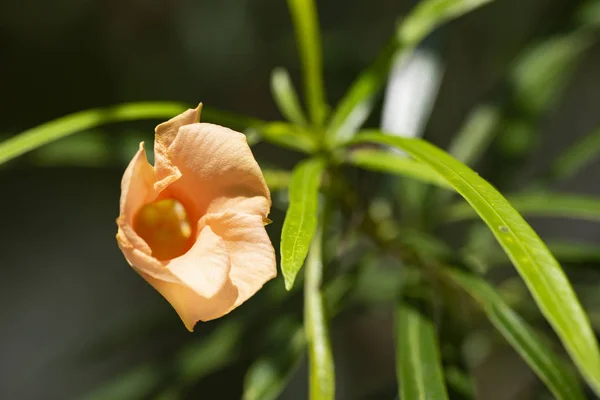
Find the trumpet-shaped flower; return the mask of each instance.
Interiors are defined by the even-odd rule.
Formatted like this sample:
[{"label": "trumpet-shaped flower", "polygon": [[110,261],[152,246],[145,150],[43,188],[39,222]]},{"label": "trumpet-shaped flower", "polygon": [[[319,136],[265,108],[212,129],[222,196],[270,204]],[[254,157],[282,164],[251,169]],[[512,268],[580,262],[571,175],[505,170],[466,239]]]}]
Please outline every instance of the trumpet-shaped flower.
[{"label": "trumpet-shaped flower", "polygon": [[224,127],[206,123],[199,123],[201,104],[195,109],[190,109],[156,127],[154,148],[155,158],[154,168],[147,160],[143,142],[124,173],[121,185],[120,214],[117,220],[118,229],[117,242],[130,265],[174,307],[188,330],[192,330],[197,321],[206,321],[223,316],[244,302],[277,274],[274,250],[264,227],[271,204],[270,194],[261,171],[251,152],[244,135]]}]

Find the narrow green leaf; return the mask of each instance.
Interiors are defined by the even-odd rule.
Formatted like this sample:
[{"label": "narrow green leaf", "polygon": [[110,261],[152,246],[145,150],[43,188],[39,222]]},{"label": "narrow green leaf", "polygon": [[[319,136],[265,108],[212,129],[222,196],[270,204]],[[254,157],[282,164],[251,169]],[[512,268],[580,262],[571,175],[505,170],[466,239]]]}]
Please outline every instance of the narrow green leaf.
[{"label": "narrow green leaf", "polygon": [[291,81],[291,79],[286,69],[282,68],[277,68],[273,70],[271,77],[271,91],[280,112],[289,121],[297,125],[306,126],[308,123],[300,105],[297,94]]},{"label": "narrow green leaf", "polygon": [[297,126],[288,123],[280,122],[270,122],[252,128],[250,132],[256,132],[256,134],[271,143],[309,154],[316,152],[317,146],[315,140],[309,132]]},{"label": "narrow green leaf", "polygon": [[311,400],[333,400],[335,396],[335,378],[334,365],[328,330],[328,319],[325,312],[322,288],[323,269],[322,248],[322,228],[318,227],[313,239],[308,257],[304,290],[304,323],[309,355],[309,391]]},{"label": "narrow green leaf", "polygon": [[262,170],[265,180],[270,190],[273,191],[287,189],[289,185],[291,178],[291,173],[285,170],[271,169],[267,168]]},{"label": "narrow green leaf", "polygon": [[441,365],[441,359],[438,344],[435,325],[415,309],[401,302],[397,307],[396,314],[395,330],[396,342],[396,361],[397,379],[399,386],[400,400],[447,400],[448,397]]},{"label": "narrow green leaf", "polygon": [[320,126],[323,122],[326,116],[327,110],[324,89],[322,65],[322,52],[317,11],[314,0],[288,0],[288,6],[289,6],[294,26],[299,53],[303,68],[303,74],[306,100],[311,120],[316,126]]},{"label": "narrow green leaf", "polygon": [[333,113],[328,129],[328,143],[332,146],[350,139],[366,120],[372,111],[375,99],[387,80],[389,71],[395,58],[410,51],[422,40],[437,27],[446,22],[469,12],[494,0],[422,0],[402,21],[395,36],[384,48],[373,64],[366,69],[354,82]]},{"label": "narrow green leaf", "polygon": [[68,115],[27,130],[0,143],[0,164],[10,160],[18,156],[61,138],[81,131],[86,130],[105,124],[117,122],[144,119],[156,119],[169,118],[184,111],[188,108],[178,103],[131,103],[113,107],[83,111]]},{"label": "narrow green leaf", "polygon": [[393,146],[405,151],[443,176],[471,205],[486,223],[511,260],[523,279],[541,311],[554,329],[572,358],[592,388],[600,395],[600,352],[588,319],[570,284],[561,267],[535,232],[499,192],[473,171],[438,148],[422,140],[402,138],[378,133],[365,133],[353,142],[358,143],[372,142]]},{"label": "narrow green leaf", "polygon": [[[530,193],[508,196],[508,200],[512,206],[524,216],[537,217],[551,217],[574,218],[596,221],[600,221],[600,198],[585,196],[555,193],[545,193]],[[448,221],[458,221],[479,218],[477,213],[468,203],[458,203],[449,207],[446,215]]]},{"label": "narrow green leaf", "polygon": [[[74,113],[43,124],[27,130],[0,143],[0,164],[54,141],[73,134],[107,124],[119,122],[146,119],[164,119],[171,118],[189,108],[181,103],[163,102],[142,102],[140,103],[129,103],[111,107],[94,109]],[[251,118],[243,117],[203,107],[202,112],[202,121],[221,123],[233,128],[247,127],[253,125],[260,125],[261,121]]]},{"label": "narrow green leaf", "polygon": [[576,30],[566,35],[560,35],[546,40],[531,47],[519,61],[513,71],[511,79],[514,87],[516,100],[519,106],[533,114],[537,114],[547,107],[564,85],[573,69],[587,48],[593,43],[593,37],[587,30]]},{"label": "narrow green leaf", "polygon": [[575,175],[594,160],[600,155],[600,128],[593,132],[582,139],[576,142],[557,158],[551,168],[550,174],[552,178],[557,180],[562,179],[567,179]]},{"label": "narrow green leaf", "polygon": [[283,345],[278,346],[271,349],[256,360],[249,369],[244,380],[244,400],[276,400],[287,384],[293,373],[297,368],[304,353],[306,344],[304,332],[301,325],[296,325],[289,328]]},{"label": "narrow green leaf", "polygon": [[480,304],[490,321],[523,358],[558,400],[564,400],[585,399],[582,389],[573,373],[565,367],[565,361],[560,359],[550,346],[546,345],[544,338],[540,337],[526,322],[507,305],[499,294],[488,284],[482,279],[457,270],[449,270],[449,275],[456,282]]},{"label": "narrow green leaf", "polygon": [[420,181],[449,189],[452,189],[445,180],[437,173],[429,167],[410,158],[393,154],[385,150],[362,149],[349,152],[348,161],[357,166],[373,171],[397,174],[409,177]]},{"label": "narrow green leaf", "polygon": [[[549,249],[556,259],[564,263],[596,263],[600,262],[600,249],[597,245],[558,240],[547,240],[546,244]],[[491,264],[496,264],[508,261],[507,255],[500,249],[495,248],[487,249],[486,261]]]},{"label": "narrow green leaf", "polygon": [[89,393],[80,397],[84,400],[104,400],[108,399],[115,400],[124,400],[148,398],[157,387],[162,378],[160,368],[156,365],[149,364],[136,367],[126,373],[119,375],[119,377],[106,383]]},{"label": "narrow green leaf", "polygon": [[491,142],[495,131],[500,121],[500,111],[498,107],[491,105],[483,105],[476,108],[468,117],[464,125],[453,140],[448,151],[453,157],[467,165],[472,165],[479,161]]},{"label": "narrow green leaf", "polygon": [[308,253],[309,247],[317,226],[318,198],[318,193],[321,175],[325,165],[320,159],[309,159],[296,167],[293,172],[289,190],[289,207],[283,224],[280,249],[281,253],[281,267],[285,282],[286,289],[291,290],[297,274],[301,268]]}]

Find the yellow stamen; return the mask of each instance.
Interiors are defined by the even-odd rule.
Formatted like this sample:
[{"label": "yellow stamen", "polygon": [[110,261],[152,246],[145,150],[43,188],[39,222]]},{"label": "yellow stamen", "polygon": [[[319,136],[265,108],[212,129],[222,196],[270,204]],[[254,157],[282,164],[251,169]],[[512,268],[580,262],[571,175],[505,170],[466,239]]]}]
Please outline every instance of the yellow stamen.
[{"label": "yellow stamen", "polygon": [[133,221],[133,228],[142,239],[150,246],[153,256],[160,260],[168,260],[180,256],[189,250],[193,244],[193,228],[188,219],[186,211],[182,204],[178,201],[173,199],[165,199],[144,205],[136,214]]}]

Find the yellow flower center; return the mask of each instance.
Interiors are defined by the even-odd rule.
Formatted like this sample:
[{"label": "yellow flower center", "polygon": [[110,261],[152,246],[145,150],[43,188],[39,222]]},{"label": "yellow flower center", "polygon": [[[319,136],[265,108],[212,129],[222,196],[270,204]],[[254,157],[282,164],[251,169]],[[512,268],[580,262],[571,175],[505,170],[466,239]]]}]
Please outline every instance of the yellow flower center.
[{"label": "yellow flower center", "polygon": [[136,214],[133,221],[133,228],[142,239],[148,244],[151,249],[153,257],[162,260],[169,260],[185,253],[190,249],[194,241],[193,234],[193,228],[188,219],[187,213],[184,207],[179,201],[172,199],[165,199],[144,205]]}]

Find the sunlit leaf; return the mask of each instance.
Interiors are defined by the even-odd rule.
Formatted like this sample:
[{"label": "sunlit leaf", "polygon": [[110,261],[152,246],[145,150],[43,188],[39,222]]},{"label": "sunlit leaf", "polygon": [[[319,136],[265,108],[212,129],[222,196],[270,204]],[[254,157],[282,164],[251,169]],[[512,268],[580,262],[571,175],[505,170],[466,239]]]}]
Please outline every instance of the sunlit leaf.
[{"label": "sunlit leaf", "polygon": [[[555,193],[530,193],[508,196],[507,198],[511,205],[524,216],[574,218],[597,221],[600,221],[600,198],[586,196]],[[449,207],[446,215],[448,221],[457,221],[478,218],[478,214],[469,204],[463,203],[458,203]]]},{"label": "sunlit leaf", "polygon": [[396,362],[397,378],[399,386],[400,400],[446,400],[448,397],[441,365],[441,360],[435,325],[431,320],[420,314],[418,310],[401,302],[397,307],[395,324],[396,348]]},{"label": "sunlit leaf", "polygon": [[271,91],[278,107],[283,116],[289,121],[295,124],[305,126],[308,124],[299,102],[298,97],[287,71],[283,68],[277,68],[273,70],[271,77]]},{"label": "sunlit leaf", "polygon": [[315,152],[317,148],[315,140],[309,132],[297,126],[288,123],[280,122],[270,122],[255,127],[250,130],[250,132],[256,131],[257,135],[258,135],[267,141],[277,145],[310,154]]},{"label": "sunlit leaf", "polygon": [[45,123],[14,136],[0,143],[0,164],[27,152],[66,136],[105,124],[117,122],[144,119],[158,119],[169,118],[184,111],[188,108],[178,103],[133,103],[100,109],[95,109],[79,112]]},{"label": "sunlit leaf", "polygon": [[374,171],[403,175],[423,182],[450,189],[452,189],[443,178],[433,170],[427,166],[406,157],[391,153],[385,150],[363,149],[365,150],[356,150],[349,153],[348,157],[348,161],[353,164],[362,168]]},{"label": "sunlit leaf", "polygon": [[288,0],[288,4],[294,25],[299,53],[302,64],[306,100],[311,120],[315,125],[320,126],[323,122],[326,116],[327,110],[324,89],[322,65],[322,52],[319,28],[318,16],[314,0]]},{"label": "sunlit leaf", "polygon": [[355,139],[355,143],[373,142],[396,147],[408,153],[440,174],[468,201],[488,226],[511,260],[526,284],[543,314],[555,330],[573,360],[593,389],[600,394],[600,352],[588,319],[561,267],[535,232],[499,192],[473,171],[438,148],[422,140],[401,138],[377,133],[366,133]]},{"label": "sunlit leaf", "polygon": [[[160,102],[145,102],[143,103],[130,103],[111,107],[94,109],[79,112],[68,115],[27,130],[0,143],[0,164],[54,141],[73,134],[107,124],[125,121],[148,119],[168,119],[190,108],[180,103]],[[202,121],[219,123],[236,129],[261,124],[261,122],[252,118],[242,117],[202,107]]]},{"label": "sunlit leaf", "polygon": [[320,159],[310,159],[300,164],[294,169],[289,189],[289,207],[283,224],[281,240],[281,268],[285,281],[286,289],[291,289],[297,274],[303,264],[307,254],[317,226],[318,196],[321,175],[325,164]]},{"label": "sunlit leaf", "polygon": [[573,373],[565,367],[565,361],[560,359],[538,334],[517,314],[508,306],[497,292],[481,278],[455,270],[448,270],[449,275],[480,304],[491,322],[523,358],[558,400],[585,399],[582,389]]},{"label": "sunlit leaf", "polygon": [[387,80],[388,74],[395,57],[399,56],[401,52],[408,52],[436,28],[442,24],[452,19],[456,18],[494,0],[423,0],[402,21],[395,36],[386,46],[371,66],[366,69],[353,83],[336,108],[332,116],[328,129],[328,143],[332,145],[349,140],[362,125],[371,113],[375,99]]},{"label": "sunlit leaf", "polygon": [[323,270],[322,245],[322,228],[319,227],[313,238],[308,257],[305,276],[304,297],[304,318],[305,334],[308,346],[309,364],[309,391],[311,400],[333,400],[335,396],[335,378],[334,365],[328,330],[328,317],[325,311],[322,288]]}]

